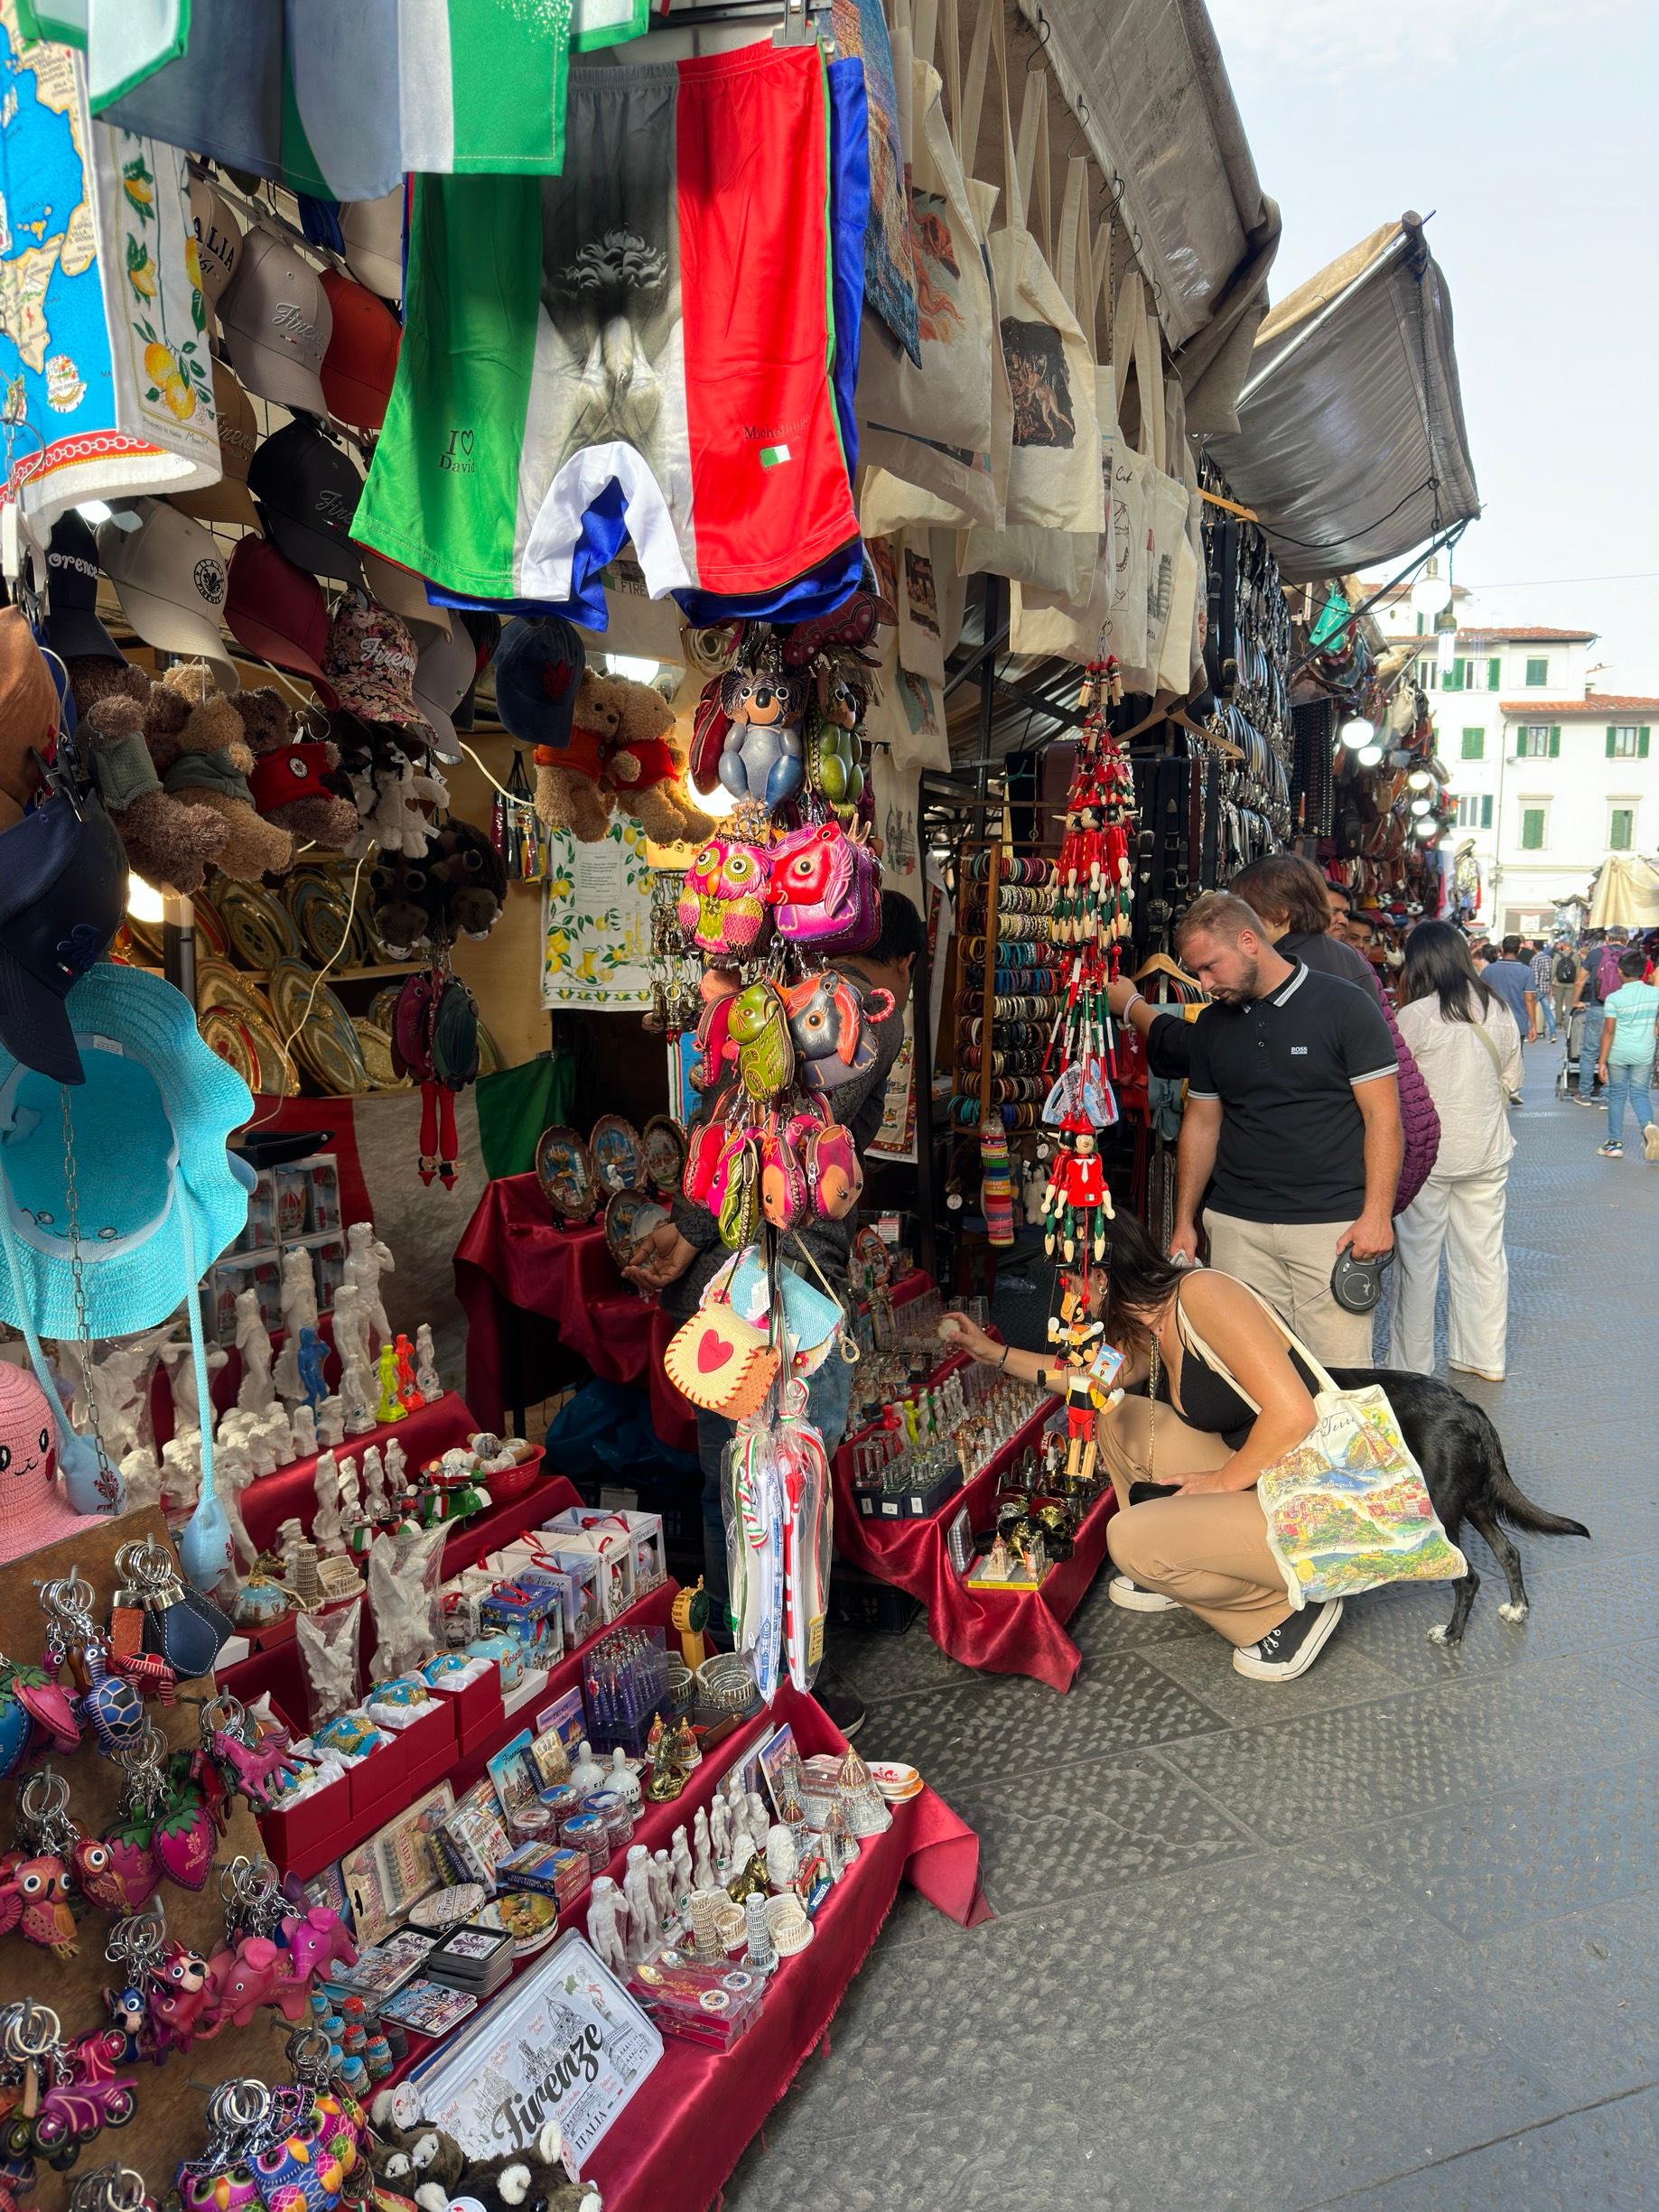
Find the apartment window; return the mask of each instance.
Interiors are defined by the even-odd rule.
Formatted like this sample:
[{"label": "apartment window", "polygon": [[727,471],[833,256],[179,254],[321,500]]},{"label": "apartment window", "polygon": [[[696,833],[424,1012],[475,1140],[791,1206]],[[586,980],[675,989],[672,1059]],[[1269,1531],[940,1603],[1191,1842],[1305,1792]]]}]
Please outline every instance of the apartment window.
[{"label": "apartment window", "polygon": [[1478,760],[1484,757],[1485,731],[1480,727],[1465,727],[1461,731],[1461,757],[1466,760]]},{"label": "apartment window", "polygon": [[1487,662],[1487,688],[1493,692],[1501,689],[1501,656],[1492,656]]},{"label": "apartment window", "polygon": [[1635,806],[1614,806],[1610,811],[1608,841],[1609,850],[1628,851],[1634,847]]},{"label": "apartment window", "polygon": [[1540,806],[1524,806],[1521,811],[1521,848],[1526,850],[1543,850],[1545,840],[1545,807]]},{"label": "apartment window", "polygon": [[1490,828],[1493,821],[1493,799],[1491,795],[1472,795],[1459,797],[1457,821],[1459,828]]},{"label": "apartment window", "polygon": [[1645,758],[1648,757],[1650,731],[1648,726],[1614,725],[1606,727],[1606,757],[1609,758]]},{"label": "apartment window", "polygon": [[1559,757],[1561,733],[1559,726],[1527,724],[1517,728],[1515,755],[1518,758],[1539,759]]},{"label": "apartment window", "polygon": [[1416,664],[1416,680],[1420,687],[1426,690],[1439,688],[1439,673],[1437,658],[1426,655]]},{"label": "apartment window", "polygon": [[1529,657],[1525,664],[1524,683],[1527,688],[1542,688],[1547,685],[1549,663],[1546,657]]}]

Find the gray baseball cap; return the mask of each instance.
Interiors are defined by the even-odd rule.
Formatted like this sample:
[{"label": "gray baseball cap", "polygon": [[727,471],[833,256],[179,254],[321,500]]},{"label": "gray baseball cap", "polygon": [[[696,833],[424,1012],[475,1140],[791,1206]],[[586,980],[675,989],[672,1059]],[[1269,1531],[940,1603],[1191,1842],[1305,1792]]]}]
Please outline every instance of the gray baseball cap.
[{"label": "gray baseball cap", "polygon": [[261,226],[247,232],[233,278],[219,303],[219,318],[230,362],[248,391],[294,410],[325,417],[329,413],[319,377],[331,332],[331,310],[316,272],[285,238]]},{"label": "gray baseball cap", "polygon": [[113,517],[98,525],[97,536],[99,564],[114,584],[123,612],[139,637],[161,651],[207,660],[221,690],[231,694],[239,690],[239,677],[227,652],[219,625],[227,597],[226,567],[212,536],[203,525],[162,500],[144,498],[134,503],[126,526]]}]

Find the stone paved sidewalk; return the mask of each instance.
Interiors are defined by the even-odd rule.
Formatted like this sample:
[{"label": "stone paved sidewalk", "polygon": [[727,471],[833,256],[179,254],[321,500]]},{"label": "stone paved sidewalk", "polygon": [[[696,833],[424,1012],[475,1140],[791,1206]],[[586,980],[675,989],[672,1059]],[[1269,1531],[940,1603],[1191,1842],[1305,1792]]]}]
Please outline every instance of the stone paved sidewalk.
[{"label": "stone paved sidewalk", "polygon": [[1498,1619],[1503,1577],[1471,1533],[1482,1589],[1460,1653],[1428,1641],[1449,1594],[1379,1592],[1351,1604],[1337,1640],[1305,1680],[1275,1691],[1233,1676],[1225,1648],[1184,1616],[1121,1613],[1097,1587],[1073,1624],[1086,1665],[1068,1698],[1026,1680],[975,1676],[939,1655],[922,1632],[845,1642],[834,1656],[871,1705],[865,1752],[912,1759],[980,1833],[994,1923],[964,1934],[907,1891],[834,2022],[831,2054],[812,2059],[727,2189],[726,2212],[1212,2212],[1217,2207],[1352,2212],[1647,2212],[1659,2202],[1659,1487],[1657,1477],[1659,1167],[1596,1158],[1605,1120],[1553,1097],[1554,1049],[1531,1048],[1510,1197],[1510,1380],[1468,1388],[1493,1413],[1521,1488],[1590,1524],[1594,1543],[1520,1537],[1533,1613],[1517,1626]]}]

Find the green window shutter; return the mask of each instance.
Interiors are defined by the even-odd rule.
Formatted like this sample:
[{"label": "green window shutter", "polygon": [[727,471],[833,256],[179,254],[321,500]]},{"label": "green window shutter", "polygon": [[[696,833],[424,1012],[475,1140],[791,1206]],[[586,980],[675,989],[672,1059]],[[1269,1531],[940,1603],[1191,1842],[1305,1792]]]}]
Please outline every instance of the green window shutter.
[{"label": "green window shutter", "polygon": [[1465,727],[1462,731],[1461,741],[1461,757],[1466,759],[1481,759],[1484,756],[1484,731],[1478,728]]},{"label": "green window shutter", "polygon": [[1501,657],[1494,656],[1487,661],[1487,689],[1494,692],[1500,690],[1501,679]]},{"label": "green window shutter", "polygon": [[1526,746],[1526,729],[1524,725],[1517,729],[1516,737],[1515,757],[1524,757]]},{"label": "green window shutter", "polygon": [[1484,795],[1481,801],[1481,815],[1480,825],[1483,829],[1491,827],[1493,820],[1493,798],[1491,795]]},{"label": "green window shutter", "polygon": [[1608,726],[1606,730],[1606,757],[1611,758],[1615,757],[1617,735],[1615,726]]},{"label": "green window shutter", "polygon": [[1637,757],[1645,758],[1649,757],[1650,735],[1650,726],[1640,726],[1637,734]]},{"label": "green window shutter", "polygon": [[1416,616],[1416,634],[1420,636],[1423,635],[1425,630],[1425,618],[1421,612],[1418,612]]},{"label": "green window shutter", "polygon": [[1548,743],[1550,758],[1559,757],[1561,749],[1561,726],[1551,726]]},{"label": "green window shutter", "polygon": [[1522,846],[1524,850],[1541,850],[1543,842],[1543,812],[1540,809],[1524,809],[1522,817]]}]

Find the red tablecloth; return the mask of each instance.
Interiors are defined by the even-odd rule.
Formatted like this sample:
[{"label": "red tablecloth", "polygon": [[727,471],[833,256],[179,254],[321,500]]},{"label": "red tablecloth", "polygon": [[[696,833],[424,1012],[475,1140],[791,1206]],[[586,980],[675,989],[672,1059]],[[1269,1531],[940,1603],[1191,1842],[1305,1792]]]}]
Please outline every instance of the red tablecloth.
[{"label": "red tablecloth", "polygon": [[694,1412],[664,1373],[661,1356],[677,1324],[620,1278],[599,1226],[570,1229],[555,1222],[536,1176],[526,1174],[490,1182],[455,1250],[456,1293],[468,1318],[467,1396],[481,1417],[499,1426],[506,1414],[503,1303],[539,1315],[555,1324],[561,1342],[604,1380],[648,1385],[653,1427],[663,1442],[678,1450],[695,1451]]},{"label": "red tablecloth", "polygon": [[[859,1863],[836,1887],[816,1915],[815,1939],[806,1951],[783,1962],[769,1984],[761,2020],[733,2052],[722,2056],[669,2036],[661,2061],[594,2154],[584,2175],[601,2194],[607,2212],[708,2212],[738,2160],[820,2040],[893,1904],[901,1878],[958,1924],[971,1927],[992,1916],[978,1882],[978,1837],[930,1789],[895,1810],[891,1829],[861,1845]],[[845,1750],[844,1742],[815,1699],[783,1687],[770,1708],[713,1746],[676,1800],[646,1807],[632,1838],[656,1851],[682,1822],[689,1827],[734,1761],[743,1759],[780,1724],[789,1723],[803,1755]],[[666,1624],[676,1586],[671,1583],[638,1601],[622,1619],[629,1628]],[[579,1652],[555,1669],[536,1705],[547,1704],[581,1678]],[[482,1772],[493,1743],[461,1762],[452,1778],[458,1794]],[[412,2033],[408,2056],[391,2078],[396,2079],[437,2047]],[[561,1927],[585,1926],[587,1893],[561,1916]],[[529,1722],[522,1711],[508,1717],[501,1741]],[[610,1873],[620,1881],[627,1846],[614,1854]]]},{"label": "red tablecloth", "polygon": [[853,1487],[853,1453],[844,1445],[832,1462],[835,1492],[834,1534],[837,1551],[850,1565],[918,1598],[927,1609],[928,1632],[939,1648],[964,1664],[983,1671],[1026,1674],[1064,1693],[1069,1689],[1080,1665],[1080,1654],[1063,1627],[1090,1585],[1105,1554],[1106,1524],[1116,1501],[1109,1491],[1086,1517],[1070,1558],[1052,1568],[1039,1591],[1024,1593],[969,1590],[953,1570],[946,1549],[946,1530],[965,1505],[976,1532],[990,1524],[991,1508],[1004,1470],[1039,1435],[1052,1408],[1040,1408],[982,1473],[927,1519],[884,1520],[860,1517]]}]

